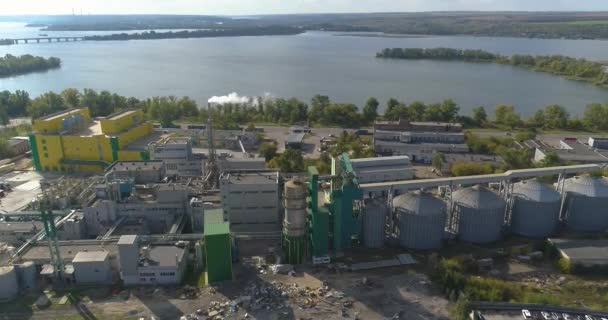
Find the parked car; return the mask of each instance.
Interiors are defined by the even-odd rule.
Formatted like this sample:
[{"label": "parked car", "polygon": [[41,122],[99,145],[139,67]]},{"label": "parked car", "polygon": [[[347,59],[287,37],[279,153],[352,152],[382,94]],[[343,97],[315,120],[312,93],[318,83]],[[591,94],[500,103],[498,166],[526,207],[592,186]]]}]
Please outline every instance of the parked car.
[{"label": "parked car", "polygon": [[531,319],[532,317],[532,315],[530,311],[525,309],[523,311],[522,309],[522,314],[524,319]]},{"label": "parked car", "polygon": [[552,319],[551,315],[547,312],[543,311],[541,311],[541,315],[544,320],[552,320]]}]

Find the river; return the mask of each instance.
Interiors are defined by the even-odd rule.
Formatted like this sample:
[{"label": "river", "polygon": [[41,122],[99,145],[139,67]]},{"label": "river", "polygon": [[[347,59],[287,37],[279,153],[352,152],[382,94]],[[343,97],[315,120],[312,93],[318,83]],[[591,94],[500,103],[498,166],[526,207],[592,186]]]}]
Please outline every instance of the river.
[{"label": "river", "polygon": [[[63,60],[62,68],[56,70],[0,79],[0,90],[27,90],[33,97],[50,90],[58,92],[68,87],[106,90],[128,96],[145,97],[164,95],[189,96],[201,103],[213,96],[236,92],[241,95],[255,96],[266,95],[285,97],[297,97],[306,101],[316,94],[329,95],[333,101],[362,105],[368,97],[375,96],[383,102],[392,97],[408,102],[414,101],[437,102],[451,97],[459,104],[464,115],[475,106],[486,106],[490,111],[499,103],[513,104],[523,116],[529,116],[544,105],[561,104],[574,115],[581,114],[587,104],[594,102],[608,102],[608,90],[586,83],[573,81],[549,74],[533,72],[505,65],[456,62],[385,60],[374,58],[375,53],[386,47],[447,47],[481,49],[506,55],[516,54],[559,54],[596,60],[608,61],[608,41],[588,40],[547,40],[514,38],[462,37],[393,38],[346,36],[338,36],[330,32],[308,32],[297,36],[277,36],[127,41],[48,43],[0,46],[0,54],[55,56]],[[18,36],[36,36],[42,32],[50,36],[98,34],[103,32],[43,32],[17,24],[0,24],[0,38],[10,38]]]}]

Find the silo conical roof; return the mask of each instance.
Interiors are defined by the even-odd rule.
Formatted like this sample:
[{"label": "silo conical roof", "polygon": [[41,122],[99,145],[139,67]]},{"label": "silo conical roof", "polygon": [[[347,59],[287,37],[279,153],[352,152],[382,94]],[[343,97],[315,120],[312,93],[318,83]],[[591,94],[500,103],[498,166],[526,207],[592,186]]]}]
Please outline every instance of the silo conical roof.
[{"label": "silo conical roof", "polygon": [[415,192],[411,192],[398,196],[393,199],[393,206],[396,210],[403,211],[411,214],[430,215],[435,215],[444,214],[446,211],[446,203],[429,193],[417,191]]},{"label": "silo conical roof", "polygon": [[529,201],[542,202],[547,203],[560,201],[560,194],[554,189],[546,185],[541,183],[538,180],[535,179],[531,180],[523,181],[516,183],[513,187],[513,195]]},{"label": "silo conical roof", "polygon": [[575,193],[589,197],[593,197],[608,198],[608,182],[603,178],[595,178],[588,176],[578,176],[565,180],[564,191]]},{"label": "silo conical roof", "polygon": [[487,188],[482,186],[477,185],[475,186],[459,190],[453,193],[452,200],[456,203],[462,206],[468,207],[476,209],[496,209],[504,207],[505,201],[496,194]]}]

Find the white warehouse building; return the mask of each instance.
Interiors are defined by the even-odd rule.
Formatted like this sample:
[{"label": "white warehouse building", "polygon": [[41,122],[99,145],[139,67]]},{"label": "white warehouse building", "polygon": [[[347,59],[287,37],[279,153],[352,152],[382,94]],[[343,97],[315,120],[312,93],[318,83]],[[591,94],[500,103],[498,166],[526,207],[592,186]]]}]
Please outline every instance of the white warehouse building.
[{"label": "white warehouse building", "polygon": [[187,262],[186,249],[181,247],[168,245],[160,246],[148,246],[140,247],[139,239],[137,235],[124,235],[119,238],[118,244],[120,276],[125,285],[173,285],[181,283],[186,268]]},{"label": "white warehouse building", "polygon": [[220,178],[220,186],[223,208],[226,215],[231,225],[231,229],[238,231],[246,231],[261,230],[255,228],[274,227],[280,226],[280,208],[279,173],[276,171],[253,171],[247,170],[245,171],[227,171],[223,173]]}]

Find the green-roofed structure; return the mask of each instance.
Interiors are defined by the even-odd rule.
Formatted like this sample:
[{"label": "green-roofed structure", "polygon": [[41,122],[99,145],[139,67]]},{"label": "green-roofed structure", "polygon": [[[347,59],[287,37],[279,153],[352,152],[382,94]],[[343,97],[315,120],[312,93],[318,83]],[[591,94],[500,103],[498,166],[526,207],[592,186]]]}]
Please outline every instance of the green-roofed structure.
[{"label": "green-roofed structure", "polygon": [[231,251],[230,228],[228,223],[223,221],[223,211],[219,209],[205,212],[204,238],[206,267],[207,267],[207,283],[209,283],[232,280],[232,256]]}]

